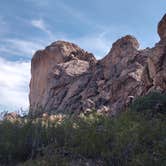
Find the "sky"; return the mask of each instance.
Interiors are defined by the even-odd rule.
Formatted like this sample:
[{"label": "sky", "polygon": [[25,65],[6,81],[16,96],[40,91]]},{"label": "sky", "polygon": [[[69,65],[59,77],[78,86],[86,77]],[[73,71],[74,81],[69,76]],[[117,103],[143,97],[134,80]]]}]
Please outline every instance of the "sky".
[{"label": "sky", "polygon": [[73,42],[80,46],[82,48],[94,54],[98,60],[106,55],[115,41],[122,36],[129,34],[135,36],[140,43],[140,48],[153,47],[155,43],[159,41],[159,38],[157,34],[157,25],[159,21],[166,12],[166,0],[115,0],[37,0],[0,0],[0,79],[0,111],[8,111],[21,109],[28,109],[29,104],[28,99],[30,75],[30,62],[32,57],[36,50],[45,48],[48,45],[57,40],[63,40]]}]

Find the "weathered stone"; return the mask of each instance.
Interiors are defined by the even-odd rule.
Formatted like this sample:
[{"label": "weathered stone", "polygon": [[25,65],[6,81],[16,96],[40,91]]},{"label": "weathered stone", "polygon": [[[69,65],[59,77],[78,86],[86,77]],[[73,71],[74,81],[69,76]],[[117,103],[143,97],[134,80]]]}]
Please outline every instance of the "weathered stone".
[{"label": "weathered stone", "polygon": [[134,98],[150,92],[151,90],[166,91],[166,42],[165,38],[166,24],[166,17],[165,15],[158,25],[158,32],[161,38],[160,42],[156,44],[154,48],[149,48],[142,50],[138,50],[139,44],[135,37],[128,35],[116,41],[113,45],[109,53],[102,59],[98,61],[95,59],[93,55],[83,50],[76,45],[68,42],[58,41],[52,44],[41,51],[37,51],[32,60],[32,64],[31,69],[32,77],[30,85],[30,102],[31,114],[35,114],[38,112],[38,108],[42,108],[44,112],[48,112],[49,114],[56,113],[79,113],[82,111],[86,112],[94,109],[99,112],[104,112],[113,115],[122,110],[130,104]]},{"label": "weathered stone", "polygon": [[161,39],[165,39],[166,37],[166,14],[165,14],[160,22],[159,21],[158,28],[158,33]]},{"label": "weathered stone", "polygon": [[[57,41],[49,46],[44,50],[35,52],[36,53],[32,59],[31,70],[32,76],[30,84],[30,106],[31,110],[36,110],[40,108],[47,110],[56,109],[65,109],[64,104],[72,97],[77,94],[77,91],[75,85],[82,83],[77,83],[78,77],[87,74],[91,68],[95,65],[96,61],[93,55],[83,50],[76,45],[71,43],[61,41]],[[63,100],[63,104],[61,104],[62,102]]]},{"label": "weathered stone", "polygon": [[145,70],[143,76],[143,82],[146,83],[144,84],[149,86],[153,89],[156,88],[160,89],[159,88],[164,91],[166,88],[166,41],[162,41],[162,40],[158,43],[157,43],[155,47],[151,49],[151,50],[148,57],[147,67],[143,70]]},{"label": "weathered stone", "polygon": [[104,57],[101,61],[104,67],[104,73],[105,79],[110,79],[110,77],[118,77],[125,68],[128,68],[129,65],[132,65],[132,62],[136,57],[138,51],[136,50],[139,48],[139,44],[138,41],[132,36],[128,35],[124,37],[123,37],[115,42],[112,47],[112,48],[106,57]]}]

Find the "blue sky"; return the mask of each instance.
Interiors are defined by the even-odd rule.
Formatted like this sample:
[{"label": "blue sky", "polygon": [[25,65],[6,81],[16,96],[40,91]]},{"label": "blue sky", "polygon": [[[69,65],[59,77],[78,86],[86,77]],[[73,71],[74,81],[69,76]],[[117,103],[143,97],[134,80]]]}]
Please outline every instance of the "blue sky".
[{"label": "blue sky", "polygon": [[6,109],[17,109],[21,107],[26,108],[28,107],[28,87],[30,76],[30,61],[34,52],[38,49],[41,49],[48,45],[52,42],[58,40],[65,40],[73,42],[90,52],[94,53],[98,59],[103,57],[110,50],[112,43],[116,41],[119,38],[127,34],[134,35],[138,40],[140,42],[141,48],[152,47],[159,39],[157,32],[157,24],[161,18],[166,12],[166,1],[162,0],[138,0],[140,1],[133,0],[115,0],[117,1],[109,0],[1,0],[0,11],[0,106],[1,110]]}]

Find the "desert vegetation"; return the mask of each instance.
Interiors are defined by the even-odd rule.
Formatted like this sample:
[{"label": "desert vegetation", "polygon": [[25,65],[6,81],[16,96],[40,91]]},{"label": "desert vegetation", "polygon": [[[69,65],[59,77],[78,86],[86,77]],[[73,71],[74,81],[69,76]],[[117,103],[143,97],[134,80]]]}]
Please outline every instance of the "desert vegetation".
[{"label": "desert vegetation", "polygon": [[67,115],[61,119],[57,119],[51,120],[47,117],[43,118],[19,118],[13,121],[5,119],[0,122],[0,161],[1,165],[35,166],[40,165],[40,166],[83,165],[87,165],[85,164],[103,166],[107,165],[116,166],[143,166],[147,165],[156,166],[166,166],[166,95],[155,92],[135,100],[127,110],[114,117],[110,117],[96,113],[95,110],[85,115],[83,113],[78,116],[72,115]]}]

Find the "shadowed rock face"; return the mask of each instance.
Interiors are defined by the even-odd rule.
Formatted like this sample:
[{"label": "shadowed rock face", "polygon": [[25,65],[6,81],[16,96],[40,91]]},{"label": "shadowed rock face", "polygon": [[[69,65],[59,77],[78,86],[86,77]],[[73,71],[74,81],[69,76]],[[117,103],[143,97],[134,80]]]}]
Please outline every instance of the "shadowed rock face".
[{"label": "shadowed rock face", "polygon": [[166,37],[166,13],[161,20],[158,25],[158,33],[161,39],[165,39]]},{"label": "shadowed rock face", "polygon": [[166,91],[166,17],[165,15],[158,25],[158,31],[161,41],[155,45],[155,47],[150,49],[138,50],[139,44],[137,40],[132,36],[128,35],[116,41],[113,45],[109,53],[101,60],[97,61],[93,55],[85,51],[74,44],[62,41],[58,41],[52,44],[41,51],[37,51],[32,59],[31,68],[31,72],[32,76],[30,84],[30,114],[37,114],[40,108],[49,113],[56,113],[60,112],[65,113],[71,113],[75,112],[78,113],[82,111],[87,111],[91,109],[95,109],[100,112],[107,112],[110,114],[114,114],[123,109],[133,98],[147,93],[152,90]]}]

